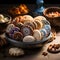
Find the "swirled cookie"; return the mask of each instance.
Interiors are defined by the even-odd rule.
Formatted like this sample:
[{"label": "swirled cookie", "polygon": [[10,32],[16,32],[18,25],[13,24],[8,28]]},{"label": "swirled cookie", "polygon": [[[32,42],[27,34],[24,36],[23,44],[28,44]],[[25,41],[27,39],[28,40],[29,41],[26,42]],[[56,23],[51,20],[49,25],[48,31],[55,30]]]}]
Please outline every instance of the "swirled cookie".
[{"label": "swirled cookie", "polygon": [[33,35],[33,29],[29,26],[24,26],[21,28],[21,32],[24,36]]}]

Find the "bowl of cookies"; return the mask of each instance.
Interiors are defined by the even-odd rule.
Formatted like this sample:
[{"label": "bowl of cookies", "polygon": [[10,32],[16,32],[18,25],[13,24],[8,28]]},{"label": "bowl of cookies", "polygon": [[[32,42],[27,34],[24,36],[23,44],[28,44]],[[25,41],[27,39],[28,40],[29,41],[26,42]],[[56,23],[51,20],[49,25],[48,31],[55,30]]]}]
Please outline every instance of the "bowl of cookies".
[{"label": "bowl of cookies", "polygon": [[12,18],[8,15],[4,14],[0,14],[0,33],[5,32],[6,28],[11,21]]},{"label": "bowl of cookies", "polygon": [[41,16],[38,16],[34,18],[32,16],[28,15],[23,15],[25,16],[18,16],[14,18],[11,24],[9,24],[6,30],[5,36],[6,36],[7,41],[10,41],[8,42],[15,46],[24,48],[31,47],[41,46],[41,44],[42,44],[50,38],[51,34],[51,27],[49,21],[46,20],[45,17]]},{"label": "bowl of cookies", "polygon": [[46,19],[50,21],[51,25],[58,26],[60,26],[60,7],[48,7],[50,8],[46,8],[43,13],[46,18]]}]

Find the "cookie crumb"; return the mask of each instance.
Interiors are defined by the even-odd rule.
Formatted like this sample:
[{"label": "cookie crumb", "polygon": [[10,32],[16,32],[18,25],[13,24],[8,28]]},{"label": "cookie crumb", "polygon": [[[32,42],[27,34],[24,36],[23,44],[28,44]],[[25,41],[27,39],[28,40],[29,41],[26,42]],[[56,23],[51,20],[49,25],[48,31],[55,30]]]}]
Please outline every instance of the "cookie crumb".
[{"label": "cookie crumb", "polygon": [[47,56],[48,53],[47,52],[43,52],[42,55]]}]

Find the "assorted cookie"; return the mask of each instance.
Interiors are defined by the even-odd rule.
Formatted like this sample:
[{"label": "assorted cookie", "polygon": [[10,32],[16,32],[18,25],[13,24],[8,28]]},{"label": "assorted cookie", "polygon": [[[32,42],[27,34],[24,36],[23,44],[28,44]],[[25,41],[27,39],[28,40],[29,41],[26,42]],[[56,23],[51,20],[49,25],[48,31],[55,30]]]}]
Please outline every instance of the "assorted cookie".
[{"label": "assorted cookie", "polygon": [[[11,39],[11,38],[18,41],[23,41],[23,42],[33,42],[33,41],[39,41],[42,40],[43,38],[46,38],[47,36],[49,36],[50,33],[51,31],[51,28],[49,22],[47,22],[46,18],[42,16],[38,16],[34,18],[32,16],[29,15],[18,16],[13,19],[12,24],[8,25],[7,30],[6,31]],[[42,20],[44,21],[42,22]],[[44,22],[44,23],[43,23]],[[30,38],[30,39],[29,38]],[[31,41],[30,41],[31,40]]]},{"label": "assorted cookie", "polygon": [[14,47],[16,48],[10,48],[9,51],[9,55],[14,56],[19,56],[24,55],[24,51],[22,49],[18,48]]}]

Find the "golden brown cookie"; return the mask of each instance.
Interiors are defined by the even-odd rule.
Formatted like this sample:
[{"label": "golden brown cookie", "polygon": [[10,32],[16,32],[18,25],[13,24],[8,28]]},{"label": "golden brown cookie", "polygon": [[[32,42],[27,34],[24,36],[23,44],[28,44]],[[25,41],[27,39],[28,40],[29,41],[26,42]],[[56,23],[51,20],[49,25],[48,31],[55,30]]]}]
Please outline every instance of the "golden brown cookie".
[{"label": "golden brown cookie", "polygon": [[25,22],[30,21],[34,21],[33,17],[29,15],[24,15],[23,18],[24,23]]},{"label": "golden brown cookie", "polygon": [[43,26],[42,22],[41,22],[37,20],[35,20],[35,21],[37,25],[37,29],[41,29]]},{"label": "golden brown cookie", "polygon": [[45,20],[47,19],[43,16],[38,16],[33,19],[35,20],[40,20],[38,21]]}]

